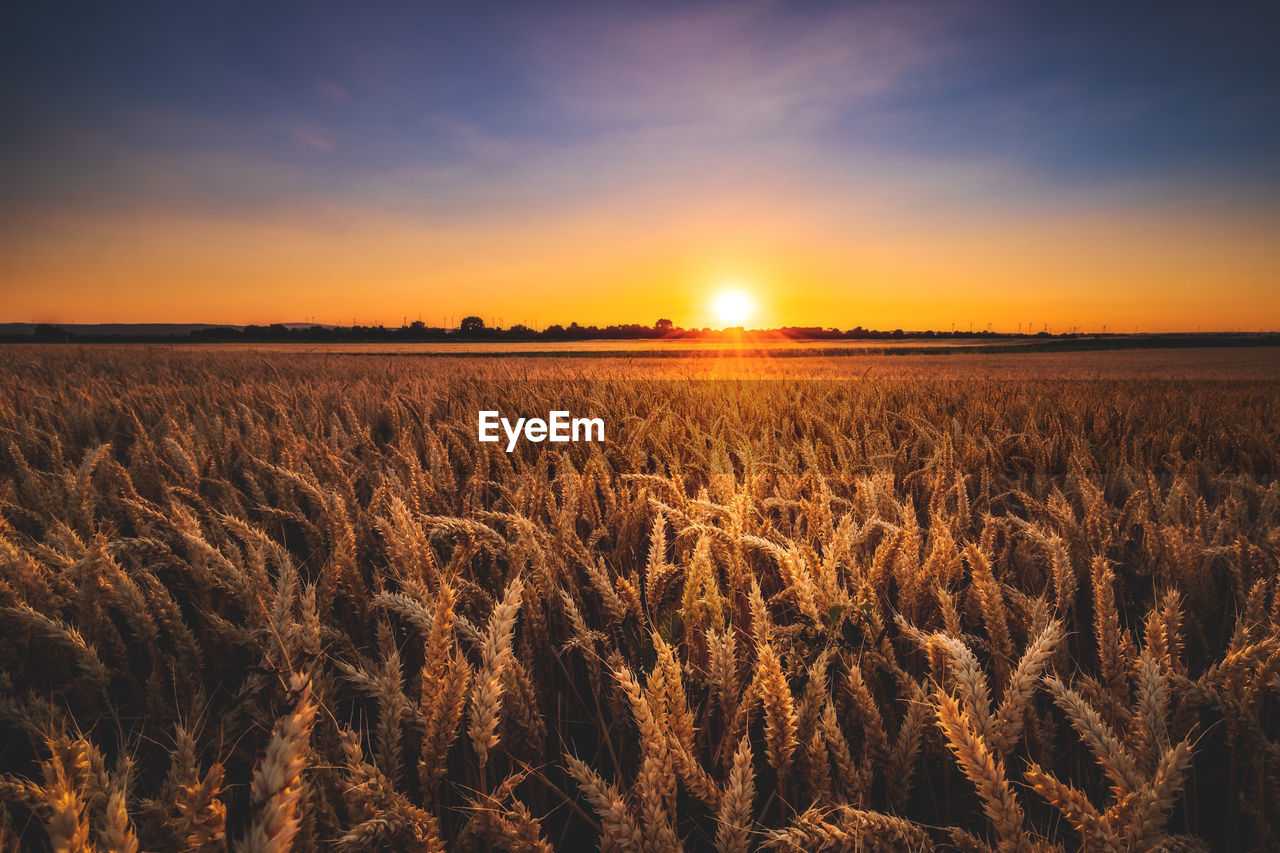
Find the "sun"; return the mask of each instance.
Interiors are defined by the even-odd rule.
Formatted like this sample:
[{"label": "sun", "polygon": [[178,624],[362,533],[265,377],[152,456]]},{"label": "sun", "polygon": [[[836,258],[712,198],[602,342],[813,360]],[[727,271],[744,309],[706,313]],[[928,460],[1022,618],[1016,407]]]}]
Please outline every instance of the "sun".
[{"label": "sun", "polygon": [[714,298],[713,309],[718,320],[726,326],[742,326],[752,316],[755,306],[751,296],[743,290],[734,288],[721,291]]}]

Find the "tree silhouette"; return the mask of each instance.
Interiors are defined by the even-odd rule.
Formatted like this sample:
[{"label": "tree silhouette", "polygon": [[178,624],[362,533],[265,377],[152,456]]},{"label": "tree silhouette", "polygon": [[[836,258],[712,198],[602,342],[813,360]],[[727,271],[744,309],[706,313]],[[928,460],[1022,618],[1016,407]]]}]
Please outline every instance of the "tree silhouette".
[{"label": "tree silhouette", "polygon": [[482,317],[472,315],[463,318],[460,323],[459,329],[462,334],[475,334],[483,332],[485,327]]},{"label": "tree silhouette", "polygon": [[43,342],[64,342],[70,340],[71,334],[62,328],[58,326],[50,324],[39,324],[35,328],[33,333],[35,340]]},{"label": "tree silhouette", "polygon": [[670,319],[662,318],[655,322],[654,327],[654,331],[660,334],[666,334],[672,331],[674,324]]}]

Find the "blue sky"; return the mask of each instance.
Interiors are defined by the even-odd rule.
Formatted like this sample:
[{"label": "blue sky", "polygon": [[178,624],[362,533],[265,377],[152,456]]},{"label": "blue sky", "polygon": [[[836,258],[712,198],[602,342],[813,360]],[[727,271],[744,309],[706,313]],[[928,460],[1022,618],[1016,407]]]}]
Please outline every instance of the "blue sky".
[{"label": "blue sky", "polygon": [[[5,197],[0,203],[0,245],[75,233],[73,222],[106,215],[307,222],[312,218],[382,217],[420,229],[506,227],[605,210],[620,199],[690,211],[691,198],[822,206],[836,232],[849,199],[862,199],[858,222],[878,211],[927,229],[938,217],[1113,216],[1181,208],[1218,223],[1240,220],[1252,229],[1275,224],[1280,166],[1280,7],[1273,3],[742,3],[86,4],[18,2],[5,7],[0,35],[0,101],[7,119],[0,145]],[[18,276],[27,288],[40,267],[27,264]]]}]

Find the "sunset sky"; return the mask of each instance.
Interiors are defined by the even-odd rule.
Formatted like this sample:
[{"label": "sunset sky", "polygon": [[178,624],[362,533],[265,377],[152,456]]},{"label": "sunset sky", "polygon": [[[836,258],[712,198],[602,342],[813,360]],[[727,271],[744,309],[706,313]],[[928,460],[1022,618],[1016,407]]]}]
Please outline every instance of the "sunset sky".
[{"label": "sunset sky", "polygon": [[0,322],[399,322],[420,317],[431,326],[470,312],[523,324],[649,322],[666,316],[685,326],[715,325],[724,291],[747,293],[755,309],[748,323],[919,328],[1109,327],[1115,330],[1280,329],[1280,5],[1269,3],[467,3],[76,3],[17,1],[0,10]]}]

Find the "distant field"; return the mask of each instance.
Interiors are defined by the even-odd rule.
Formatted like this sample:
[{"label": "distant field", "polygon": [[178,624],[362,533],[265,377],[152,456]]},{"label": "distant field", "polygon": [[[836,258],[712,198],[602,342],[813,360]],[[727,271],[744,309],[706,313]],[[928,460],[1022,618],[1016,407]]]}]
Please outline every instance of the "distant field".
[{"label": "distant field", "polygon": [[432,369],[450,369],[465,372],[484,369],[493,375],[551,379],[572,377],[593,378],[878,380],[883,379],[1002,380],[1280,380],[1280,347],[1211,349],[1140,349],[1056,353],[1046,352],[867,354],[801,358],[741,356],[726,351],[715,358],[578,357],[466,358],[432,360]]},{"label": "distant field", "polygon": [[[291,355],[306,359],[401,362],[407,356],[430,355],[431,370],[504,378],[639,378],[882,379],[1099,379],[1280,380],[1280,347],[1137,348],[1067,352],[1020,351],[976,352],[971,344],[963,352],[941,352],[924,341],[904,352],[867,351],[834,353],[820,341],[797,347],[818,352],[802,358],[787,357],[784,349],[764,354],[708,345],[686,358],[670,351],[611,351],[610,347],[654,344],[658,342],[611,342],[561,342],[564,348],[523,356],[504,349],[517,344],[490,344],[488,350],[455,348],[480,345],[422,344],[341,344],[318,346],[303,344],[180,344],[68,345],[9,344],[4,350],[16,361],[44,359],[46,355],[69,361],[116,357],[134,358],[144,353],[165,358],[203,354],[220,358],[254,353],[274,361]],[[589,355],[579,355],[580,347],[593,343],[599,346]]]}]

